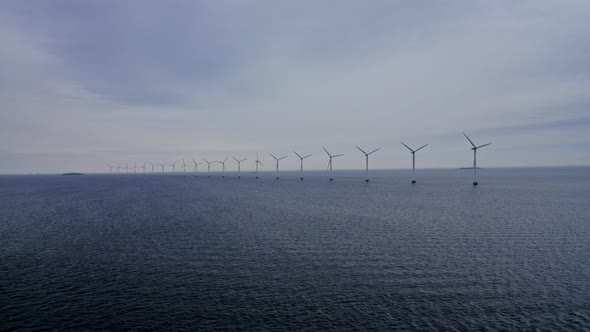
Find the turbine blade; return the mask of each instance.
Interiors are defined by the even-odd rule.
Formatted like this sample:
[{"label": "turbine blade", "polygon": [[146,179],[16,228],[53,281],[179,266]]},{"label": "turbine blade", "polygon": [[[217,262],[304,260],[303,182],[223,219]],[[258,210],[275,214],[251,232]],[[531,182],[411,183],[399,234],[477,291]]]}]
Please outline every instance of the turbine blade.
[{"label": "turbine blade", "polygon": [[277,160],[281,160],[286,158],[289,156],[284,156],[280,158]]},{"label": "turbine blade", "polygon": [[400,141],[401,144],[403,145],[412,152],[416,152],[409,147],[409,146],[404,143]]},{"label": "turbine blade", "polygon": [[303,159],[307,158],[313,155],[311,154],[305,156],[301,159]]},{"label": "turbine blade", "polygon": [[275,157],[272,153],[268,153],[275,159],[277,159],[277,157]]},{"label": "turbine blade", "polygon": [[332,156],[332,158],[336,158],[337,157],[345,155],[343,154],[340,154]]},{"label": "turbine blade", "polygon": [[481,148],[492,144],[493,143],[489,143],[482,145],[477,147],[477,148]]},{"label": "turbine blade", "polygon": [[239,163],[240,162],[237,158],[233,157],[232,157],[235,161]]},{"label": "turbine blade", "polygon": [[296,151],[292,151],[301,159],[304,159],[300,156],[302,155],[299,155]]},{"label": "turbine blade", "polygon": [[262,165],[263,166],[265,165],[261,162],[259,160],[258,163]]},{"label": "turbine blade", "polygon": [[238,162],[242,162],[248,159],[246,158],[245,158],[240,161]]},{"label": "turbine blade", "polygon": [[367,153],[359,147],[358,146],[354,146],[364,154],[367,155]]},{"label": "turbine blade", "polygon": [[463,132],[464,135],[468,140],[475,149],[476,147],[476,146],[468,136]]},{"label": "turbine blade", "polygon": [[372,153],[376,152],[382,148],[378,148],[368,153],[368,155],[372,154]]},{"label": "turbine blade", "polygon": [[422,146],[416,150],[414,151],[416,152],[429,145],[427,144],[426,144]]},{"label": "turbine blade", "polygon": [[332,156],[330,154],[325,147],[322,146],[322,147],[326,153],[330,156]]}]

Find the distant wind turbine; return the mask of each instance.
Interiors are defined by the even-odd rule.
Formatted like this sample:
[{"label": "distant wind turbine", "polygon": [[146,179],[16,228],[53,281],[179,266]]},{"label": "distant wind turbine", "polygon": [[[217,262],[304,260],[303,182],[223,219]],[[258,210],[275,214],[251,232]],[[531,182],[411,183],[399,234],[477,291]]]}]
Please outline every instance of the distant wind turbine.
[{"label": "distant wind turbine", "polygon": [[256,167],[256,179],[260,178],[259,177],[258,172],[259,174],[259,164],[263,166],[265,165],[259,160],[258,152],[257,151],[257,155],[255,163]]},{"label": "distant wind turbine", "polygon": [[129,169],[127,161],[125,165],[126,174],[130,173],[129,172]]},{"label": "distant wind turbine", "polygon": [[234,157],[232,157],[238,164],[238,178],[241,178],[241,162],[245,161],[246,160],[248,159],[246,158],[245,158],[241,160],[238,159]]},{"label": "distant wind turbine", "polygon": [[465,137],[466,137],[473,147],[472,148],[474,155],[473,167],[474,173],[474,178],[473,185],[476,186],[478,185],[477,176],[477,168],[476,157],[477,149],[487,146],[492,144],[493,143],[489,143],[478,146],[476,146],[470,138],[464,133],[463,133]]},{"label": "distant wind turbine", "polygon": [[202,159],[207,163],[208,167],[208,177],[212,176],[211,175],[211,171],[210,168],[212,163],[213,163],[215,162],[210,162],[206,159]]},{"label": "distant wind turbine", "polygon": [[109,174],[111,174],[112,176],[112,171],[115,166],[113,165],[111,165],[107,163],[107,165],[109,168]]},{"label": "distant wind turbine", "polygon": [[427,144],[426,144],[415,150],[414,150],[404,143],[403,142],[399,142],[403,145],[411,152],[412,156],[412,179],[411,183],[414,184],[416,183],[415,172],[415,154],[416,152],[429,145]]},{"label": "distant wind turbine", "polygon": [[216,161],[216,162],[221,164],[222,166],[222,178],[224,178],[225,170],[225,165],[226,161],[230,158],[228,157],[223,161]]},{"label": "distant wind turbine", "polygon": [[167,161],[166,161],[163,163],[159,165],[162,167],[162,172],[164,175],[165,171],[165,167],[167,163]]},{"label": "distant wind turbine", "polygon": [[117,168],[116,166],[117,170],[117,175],[120,175],[120,169],[122,168],[117,162]]},{"label": "distant wind turbine", "polygon": [[356,148],[362,152],[365,155],[366,159],[366,177],[365,182],[369,182],[369,175],[368,177],[369,171],[369,155],[373,154],[374,153],[381,149],[379,148],[378,148],[368,153],[361,149],[360,147],[356,146]]},{"label": "distant wind turbine", "polygon": [[305,156],[302,156],[295,151],[293,151],[300,159],[300,169],[301,175],[300,180],[304,180],[303,171],[303,160],[311,156],[313,154],[309,154]]},{"label": "distant wind turbine", "polygon": [[195,174],[199,173],[198,172],[198,165],[203,164],[201,163],[197,163],[193,158],[194,168]]},{"label": "distant wind turbine", "polygon": [[151,166],[152,172],[153,175],[155,172],[155,168],[156,164],[155,166],[152,162],[149,162]]},{"label": "distant wind turbine", "polygon": [[182,159],[182,164],[181,168],[183,168],[183,172],[186,173],[186,168],[188,165],[186,164],[184,159]]},{"label": "distant wind turbine", "polygon": [[134,166],[132,168],[134,171],[134,175],[137,175],[137,167],[138,169],[137,164],[138,163],[134,162]]},{"label": "distant wind turbine", "polygon": [[332,159],[340,156],[343,156],[343,154],[333,155],[330,154],[325,147],[322,147],[329,157],[328,167],[330,172],[330,181],[333,181],[333,163]]},{"label": "distant wind turbine", "polygon": [[278,158],[271,153],[269,153],[276,161],[276,179],[279,179],[279,161],[283,159],[287,158],[287,156],[284,156],[280,158]]},{"label": "distant wind turbine", "polygon": [[175,170],[175,166],[177,162],[177,160],[176,160],[171,164],[168,165],[172,167],[172,172],[174,175]]}]

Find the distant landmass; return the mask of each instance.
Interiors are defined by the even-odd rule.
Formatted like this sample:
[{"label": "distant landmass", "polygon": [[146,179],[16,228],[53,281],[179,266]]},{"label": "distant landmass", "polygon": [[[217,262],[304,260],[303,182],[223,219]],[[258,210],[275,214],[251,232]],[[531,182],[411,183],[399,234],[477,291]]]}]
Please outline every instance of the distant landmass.
[{"label": "distant landmass", "polygon": [[61,175],[85,175],[82,173],[64,173]]}]

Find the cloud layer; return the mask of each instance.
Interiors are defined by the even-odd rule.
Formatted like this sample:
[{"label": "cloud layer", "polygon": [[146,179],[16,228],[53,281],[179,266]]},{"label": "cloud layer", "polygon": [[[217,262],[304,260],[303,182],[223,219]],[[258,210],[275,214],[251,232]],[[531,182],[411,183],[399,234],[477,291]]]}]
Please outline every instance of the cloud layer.
[{"label": "cloud layer", "polygon": [[[0,173],[59,172],[67,170],[104,171],[104,163],[199,158],[221,159],[233,155],[253,158],[255,152],[289,153],[294,148],[314,155],[307,165],[323,170],[326,161],[320,146],[345,154],[338,167],[361,168],[364,160],[353,145],[384,148],[374,157],[375,168],[407,167],[408,157],[399,140],[412,145],[431,144],[421,157],[423,167],[460,167],[470,163],[469,147],[460,132],[467,131],[479,142],[493,144],[480,159],[487,166],[590,164],[590,150],[584,145],[590,141],[590,48],[589,3],[582,1],[475,2],[471,1],[295,1],[121,1],[3,1],[0,10]],[[283,168],[297,168],[295,158]]]}]

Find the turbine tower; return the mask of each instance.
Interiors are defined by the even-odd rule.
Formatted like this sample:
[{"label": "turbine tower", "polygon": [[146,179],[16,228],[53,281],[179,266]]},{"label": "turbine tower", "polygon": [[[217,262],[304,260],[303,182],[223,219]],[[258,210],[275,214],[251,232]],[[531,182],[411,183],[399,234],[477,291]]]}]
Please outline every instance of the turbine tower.
[{"label": "turbine tower", "polygon": [[203,163],[198,163],[193,159],[194,166],[195,176],[198,172],[198,165],[200,165]]},{"label": "turbine tower", "polygon": [[155,166],[152,162],[149,162],[151,166],[152,172],[153,175],[155,172],[155,168],[156,164]]},{"label": "turbine tower", "polygon": [[241,160],[238,159],[234,157],[232,157],[238,164],[238,178],[241,178],[241,162],[245,161],[246,160],[248,159],[246,158],[245,158]]},{"label": "turbine tower", "polygon": [[366,175],[365,182],[369,182],[369,175],[368,177],[369,169],[369,155],[381,149],[379,148],[378,148],[368,153],[361,149],[360,147],[356,146],[356,148],[362,152],[365,155],[366,159]]},{"label": "turbine tower", "polygon": [[165,166],[167,163],[167,161],[166,161],[163,163],[159,165],[162,167],[162,172],[164,175],[165,171]]},{"label": "turbine tower", "polygon": [[399,142],[403,145],[411,152],[412,156],[412,179],[411,183],[414,184],[416,183],[415,172],[415,154],[416,152],[429,145],[427,144],[426,144],[415,150],[414,150],[404,143],[403,142]]},{"label": "turbine tower", "polygon": [[476,146],[468,136],[464,133],[463,133],[465,137],[466,137],[473,147],[472,148],[474,155],[473,168],[474,172],[474,176],[473,185],[476,186],[478,185],[477,176],[477,168],[476,157],[477,149],[487,146],[492,144],[493,143],[489,143],[478,146]]},{"label": "turbine tower", "polygon": [[288,156],[284,156],[280,158],[278,158],[271,153],[269,153],[276,161],[276,178],[278,181],[279,177],[279,161],[286,158]]},{"label": "turbine tower", "polygon": [[208,167],[208,177],[212,176],[211,175],[211,171],[210,168],[212,163],[213,163],[215,162],[210,162],[206,159],[202,159],[207,163]]},{"label": "turbine tower", "polygon": [[229,158],[230,157],[226,158],[223,162],[221,161],[216,161],[216,162],[221,164],[222,166],[222,178],[224,178],[225,170],[225,164],[226,162]]},{"label": "turbine tower", "polygon": [[311,156],[313,154],[309,154],[305,156],[303,156],[299,155],[296,151],[292,151],[300,158],[300,169],[301,175],[300,180],[304,180],[303,171],[303,160]]},{"label": "turbine tower", "polygon": [[259,164],[263,166],[265,165],[259,160],[258,152],[257,151],[257,155],[255,163],[256,167],[256,179],[260,178],[259,177],[258,172]]},{"label": "turbine tower", "polygon": [[338,156],[343,156],[343,154],[333,155],[330,154],[325,147],[322,147],[329,157],[328,167],[330,172],[330,181],[333,181],[333,161],[332,163],[333,158],[340,157]]},{"label": "turbine tower", "polygon": [[171,166],[172,166],[172,172],[174,175],[175,170],[175,166],[177,162],[177,160],[176,160],[171,164],[168,165]]}]

